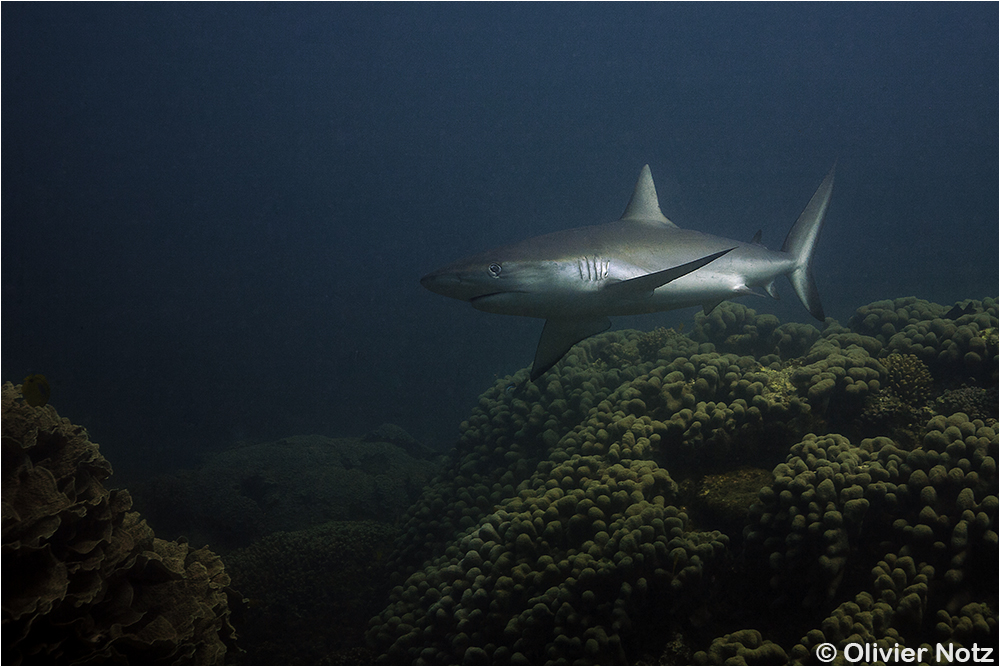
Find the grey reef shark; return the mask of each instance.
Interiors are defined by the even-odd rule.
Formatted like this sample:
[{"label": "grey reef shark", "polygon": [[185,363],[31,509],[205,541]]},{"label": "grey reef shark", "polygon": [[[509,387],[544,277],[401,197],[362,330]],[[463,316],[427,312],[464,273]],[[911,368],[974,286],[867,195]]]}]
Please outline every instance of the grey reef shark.
[{"label": "grey reef shark", "polygon": [[469,302],[474,308],[493,313],[541,318],[546,320],[529,376],[534,381],[561,359],[573,345],[610,327],[609,315],[635,315],[701,305],[707,313],[724,300],[745,295],[762,295],[752,288],[762,288],[770,297],[779,298],[774,282],[779,275],[787,275],[799,299],[813,316],[823,322],[824,312],[811,270],[813,253],[831,197],[835,167],[830,170],[787,235],[780,250],[769,250],[760,243],[760,231],[747,243],[677,227],[661,212],[649,165],[643,166],[630,201],[617,221],[554,232],[500,247],[455,262],[421,277],[421,285],[436,293]]}]

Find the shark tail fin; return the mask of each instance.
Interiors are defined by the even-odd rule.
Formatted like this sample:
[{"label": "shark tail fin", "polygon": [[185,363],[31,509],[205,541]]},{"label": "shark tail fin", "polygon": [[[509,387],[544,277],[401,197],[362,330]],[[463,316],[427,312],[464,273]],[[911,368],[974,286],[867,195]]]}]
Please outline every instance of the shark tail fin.
[{"label": "shark tail fin", "polygon": [[836,165],[834,165],[826,176],[789,232],[781,249],[795,257],[795,268],[787,275],[796,293],[808,311],[821,322],[825,319],[823,308],[811,269],[811,265],[814,249],[829,205],[834,179]]}]

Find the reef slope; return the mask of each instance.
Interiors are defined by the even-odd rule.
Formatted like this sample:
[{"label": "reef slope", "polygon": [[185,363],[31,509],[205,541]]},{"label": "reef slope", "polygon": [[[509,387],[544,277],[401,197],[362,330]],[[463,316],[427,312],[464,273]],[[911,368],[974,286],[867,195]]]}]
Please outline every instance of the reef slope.
[{"label": "reef slope", "polygon": [[821,331],[809,325],[787,324],[737,304],[725,303],[708,316],[698,315],[694,331],[613,332],[586,340],[536,383],[526,382],[526,369],[485,391],[444,468],[409,511],[390,562],[395,584],[389,605],[371,621],[367,639],[387,663],[635,663],[776,664],[808,662],[820,642],[875,642],[884,647],[922,647],[937,641],[997,646],[997,307],[995,299],[964,302],[954,309],[910,297],[860,307],[846,327],[829,318]]}]

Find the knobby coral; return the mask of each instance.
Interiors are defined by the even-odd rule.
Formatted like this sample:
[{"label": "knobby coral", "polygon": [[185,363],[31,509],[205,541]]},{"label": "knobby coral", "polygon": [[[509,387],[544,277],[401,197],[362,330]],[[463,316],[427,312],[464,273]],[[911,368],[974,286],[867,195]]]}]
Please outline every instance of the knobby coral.
[{"label": "knobby coral", "polygon": [[[691,337],[615,332],[581,342],[559,365],[532,385],[521,372],[484,392],[445,468],[409,511],[390,563],[397,576],[389,605],[371,621],[368,639],[387,662],[617,662],[689,656],[700,662],[804,661],[821,641],[844,642],[855,636],[916,646],[930,636],[956,641],[995,641],[996,617],[995,570],[981,566],[996,559],[996,422],[948,413],[911,424],[914,437],[898,443],[859,415],[878,397],[916,378],[921,391],[909,391],[907,400],[923,400],[971,362],[946,352],[957,342],[945,337],[944,355],[910,351],[894,336],[933,329],[947,308],[913,302],[913,311],[866,306],[846,328],[829,319],[825,330],[783,324],[738,305],[725,304],[698,320]],[[727,503],[718,483],[739,468],[761,485],[754,507],[742,512]],[[890,354],[913,355],[931,372],[893,379],[882,359]],[[968,331],[996,328],[996,302],[987,299],[970,309]],[[989,343],[979,360],[997,357]],[[733,483],[733,494],[754,495]]]}]

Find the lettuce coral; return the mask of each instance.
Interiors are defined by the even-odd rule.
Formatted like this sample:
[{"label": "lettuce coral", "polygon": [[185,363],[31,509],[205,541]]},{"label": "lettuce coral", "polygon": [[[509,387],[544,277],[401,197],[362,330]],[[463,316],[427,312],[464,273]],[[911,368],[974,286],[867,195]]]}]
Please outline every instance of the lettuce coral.
[{"label": "lettuce coral", "polygon": [[3,589],[4,663],[165,663],[220,664],[235,644],[235,631],[230,622],[228,588],[230,581],[218,556],[207,549],[193,549],[185,542],[160,540],[132,508],[127,491],[106,489],[103,483],[111,474],[111,468],[85,430],[60,417],[52,406],[36,407],[26,404],[18,388],[7,382],[2,386],[3,470],[3,554],[7,576]]}]

